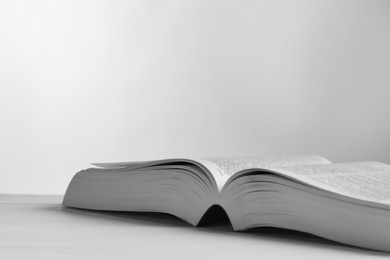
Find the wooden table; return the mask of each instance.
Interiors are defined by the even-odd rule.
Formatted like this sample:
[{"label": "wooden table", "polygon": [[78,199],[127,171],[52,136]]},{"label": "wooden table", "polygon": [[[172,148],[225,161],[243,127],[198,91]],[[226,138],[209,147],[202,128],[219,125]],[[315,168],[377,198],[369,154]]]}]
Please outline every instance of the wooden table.
[{"label": "wooden table", "polygon": [[343,245],[303,233],[276,229],[257,229],[250,232],[233,232],[228,223],[220,223],[215,225],[195,228],[174,217],[162,214],[140,213],[119,213],[71,209],[61,206],[62,196],[52,196],[0,195],[0,259],[187,259],[300,259],[304,257],[308,259],[347,259],[388,258],[390,254],[366,250]]}]

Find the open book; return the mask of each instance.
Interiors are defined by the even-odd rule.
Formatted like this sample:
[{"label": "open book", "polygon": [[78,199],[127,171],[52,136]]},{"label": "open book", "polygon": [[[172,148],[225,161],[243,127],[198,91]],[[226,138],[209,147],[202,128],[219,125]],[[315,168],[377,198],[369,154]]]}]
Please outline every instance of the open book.
[{"label": "open book", "polygon": [[162,212],[174,215],[193,225],[198,225],[202,217],[211,206],[220,205],[226,212],[235,231],[256,227],[267,226],[284,228],[306,232],[339,242],[371,249],[390,251],[390,165],[377,162],[334,163],[318,156],[290,156],[265,158],[247,157],[200,159],[169,159],[155,161],[93,164],[98,168],[91,168],[78,172],[71,181],[64,197],[63,205],[71,207],[99,210]]}]

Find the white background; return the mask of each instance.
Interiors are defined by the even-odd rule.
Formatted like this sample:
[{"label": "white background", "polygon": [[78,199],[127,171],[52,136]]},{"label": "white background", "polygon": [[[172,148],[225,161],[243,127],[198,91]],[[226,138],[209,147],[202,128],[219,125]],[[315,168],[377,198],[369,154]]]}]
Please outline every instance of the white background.
[{"label": "white background", "polygon": [[50,193],[63,194],[72,176],[91,162],[126,161],[190,156],[195,157],[249,155],[318,154],[335,161],[373,160],[390,163],[390,116],[390,1],[330,0],[208,1],[108,1],[0,1],[0,193]]}]

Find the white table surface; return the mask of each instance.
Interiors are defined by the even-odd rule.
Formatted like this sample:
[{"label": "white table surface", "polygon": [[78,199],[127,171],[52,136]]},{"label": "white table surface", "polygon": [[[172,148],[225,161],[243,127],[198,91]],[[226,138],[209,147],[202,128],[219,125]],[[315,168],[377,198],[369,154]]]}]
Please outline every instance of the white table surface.
[{"label": "white table surface", "polygon": [[390,254],[361,249],[336,243],[303,233],[276,229],[259,229],[249,232],[233,232],[230,226],[226,223],[203,227],[193,227],[174,217],[162,214],[134,213],[121,213],[80,210],[61,207],[62,196],[0,195],[0,259],[290,259],[380,259],[389,258]]}]

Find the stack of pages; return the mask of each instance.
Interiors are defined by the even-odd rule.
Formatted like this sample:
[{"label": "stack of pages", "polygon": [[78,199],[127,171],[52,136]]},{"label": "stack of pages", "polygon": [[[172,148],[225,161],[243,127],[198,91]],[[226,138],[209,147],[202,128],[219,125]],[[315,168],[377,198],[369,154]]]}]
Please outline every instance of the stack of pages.
[{"label": "stack of pages", "polygon": [[70,207],[99,210],[159,212],[168,213],[196,226],[208,209],[214,205],[219,205],[225,210],[235,231],[258,227],[268,226],[302,231],[343,243],[376,250],[390,251],[390,165],[377,162],[332,163],[325,158],[310,155],[305,156],[271,157],[263,158],[251,157],[193,159],[169,159],[153,161],[93,164],[97,167],[80,171],[74,176],[65,194],[63,205]]}]

